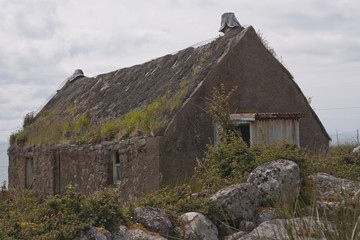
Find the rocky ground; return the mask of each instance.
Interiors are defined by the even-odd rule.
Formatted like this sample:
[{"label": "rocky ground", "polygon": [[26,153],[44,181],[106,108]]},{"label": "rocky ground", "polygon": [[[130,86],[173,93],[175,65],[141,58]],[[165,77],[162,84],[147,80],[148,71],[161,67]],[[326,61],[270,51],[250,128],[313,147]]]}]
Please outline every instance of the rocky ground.
[{"label": "rocky ground", "polygon": [[[307,186],[314,190],[315,203],[311,206],[305,207],[303,216],[297,216],[285,218],[280,218],[277,209],[260,207],[261,202],[270,197],[277,205],[287,208],[294,205],[301,187],[299,168],[297,164],[288,160],[281,159],[263,164],[250,173],[246,182],[232,185],[222,189],[215,193],[208,191],[192,194],[192,198],[208,198],[211,204],[217,209],[220,217],[224,222],[233,221],[239,226],[236,231],[229,229],[228,235],[223,239],[230,240],[241,240],[260,239],[264,240],[287,239],[330,239],[336,239],[337,233],[336,227],[331,220],[335,218],[338,208],[351,208],[351,204],[358,200],[360,190],[359,183],[350,180],[337,178],[325,173],[319,173],[308,176],[305,180]],[[110,231],[105,229],[92,227],[81,235],[81,240],[95,240],[166,239],[179,239],[168,236],[175,231],[183,240],[204,239],[209,240],[218,239],[219,232],[215,224],[202,214],[197,212],[189,212],[181,215],[178,220],[178,227],[173,226],[170,220],[166,215],[164,211],[158,208],[146,207],[134,209],[134,215],[137,219],[138,225],[132,227],[120,226]],[[325,212],[327,219],[314,217],[319,209]],[[353,154],[358,154],[355,148]]]}]

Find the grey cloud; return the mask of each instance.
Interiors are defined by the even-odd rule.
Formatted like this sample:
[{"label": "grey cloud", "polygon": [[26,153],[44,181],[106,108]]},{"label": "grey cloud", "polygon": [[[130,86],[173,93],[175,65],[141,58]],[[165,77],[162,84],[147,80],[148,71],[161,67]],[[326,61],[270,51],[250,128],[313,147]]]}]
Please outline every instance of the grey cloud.
[{"label": "grey cloud", "polygon": [[325,33],[322,35],[312,35],[305,38],[295,39],[290,37],[288,41],[290,43],[285,46],[282,46],[284,51],[289,56],[298,57],[303,56],[309,58],[320,58],[324,59],[324,62],[330,61],[337,62],[360,62],[360,41],[356,38],[349,38],[348,36],[344,36],[340,35],[336,36],[332,35],[333,34],[328,35]]},{"label": "grey cloud", "polygon": [[[351,19],[343,13],[335,12],[330,12],[326,14],[310,14],[306,12],[298,12],[294,13],[287,13],[282,15],[278,23],[279,27],[281,25],[280,31],[291,33],[293,34],[296,32],[306,34],[320,33],[327,32],[335,33],[344,28],[344,29],[348,26]],[[285,25],[282,23],[284,22],[288,23]]]},{"label": "grey cloud", "polygon": [[26,114],[27,113],[33,111],[32,107],[23,102],[15,103],[14,103],[12,99],[8,99],[3,102],[7,104],[0,104],[1,108],[0,109],[0,116],[1,116],[0,120],[3,120],[20,119],[18,118],[23,119]]},{"label": "grey cloud", "polygon": [[2,28],[20,37],[39,39],[44,38],[48,38],[54,35],[54,34],[62,25],[57,15],[56,8],[56,3],[50,1],[40,0],[35,1],[7,1],[3,4],[0,13],[4,20],[2,24]]},{"label": "grey cloud", "polygon": [[22,109],[17,111],[12,109],[8,109],[10,110],[4,110],[0,111],[1,116],[1,120],[6,120],[17,119],[21,119],[25,117],[24,110],[26,113],[26,109]]},{"label": "grey cloud", "polygon": [[61,50],[57,50],[55,45],[55,50],[52,49],[47,52],[41,52],[41,49],[31,48],[25,50],[16,54],[9,52],[5,49],[2,49],[3,54],[0,58],[0,80],[1,84],[12,83],[15,81],[18,83],[23,83],[36,82],[40,84],[47,84],[47,82],[51,81],[53,77],[58,75],[61,69],[58,65],[61,60],[67,56]]},{"label": "grey cloud", "polygon": [[[40,0],[25,0],[23,1],[16,0],[12,1],[5,1],[0,10],[0,31],[5,33],[0,40],[0,49],[1,53],[0,60],[0,83],[4,84],[16,82],[18,83],[37,82],[41,83],[43,78],[38,76],[48,69],[50,73],[53,72],[51,67],[55,66],[64,56],[61,45],[61,37],[54,38],[58,29],[62,26],[56,11],[57,7],[55,2]],[[48,78],[53,74],[46,74]]]},{"label": "grey cloud", "polygon": [[67,51],[70,57],[89,56],[93,57],[87,61],[89,62],[93,61],[94,62],[101,58],[102,62],[108,59],[113,60],[114,58],[123,59],[129,58],[129,55],[140,55],[149,52],[158,52],[162,48],[166,48],[166,46],[171,44],[171,41],[168,39],[166,31],[157,31],[144,29],[140,31],[128,32],[115,31],[106,36],[83,36],[79,35],[74,41],[71,41],[71,45],[67,47]]}]

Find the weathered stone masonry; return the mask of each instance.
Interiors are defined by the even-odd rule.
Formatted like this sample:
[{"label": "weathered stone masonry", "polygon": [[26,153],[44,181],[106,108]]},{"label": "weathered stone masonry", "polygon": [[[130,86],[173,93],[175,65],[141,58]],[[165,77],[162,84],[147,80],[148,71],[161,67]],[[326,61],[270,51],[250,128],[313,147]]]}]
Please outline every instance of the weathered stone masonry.
[{"label": "weathered stone masonry", "polygon": [[[145,137],[141,138],[133,138],[118,142],[105,142],[95,145],[55,145],[47,147],[11,147],[9,150],[9,186],[20,189],[27,187],[26,178],[30,171],[35,178],[32,188],[44,194],[61,194],[66,190],[66,186],[71,185],[81,192],[92,192],[109,187],[116,187],[121,188],[126,196],[131,197],[140,192],[147,193],[159,188],[159,155],[158,151],[159,137]],[[121,172],[121,184],[113,184],[113,175],[114,157],[117,153],[119,159]],[[32,169],[26,169],[26,162],[32,159]]]}]

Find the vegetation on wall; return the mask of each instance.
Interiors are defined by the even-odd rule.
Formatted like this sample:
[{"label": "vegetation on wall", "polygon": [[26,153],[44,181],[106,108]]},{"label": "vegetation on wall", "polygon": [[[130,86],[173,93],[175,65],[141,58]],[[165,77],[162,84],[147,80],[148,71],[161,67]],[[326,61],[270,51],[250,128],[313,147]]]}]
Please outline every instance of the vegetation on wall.
[{"label": "vegetation on wall", "polygon": [[[43,111],[34,123],[34,113],[27,114],[24,120],[23,129],[15,133],[10,136],[10,144],[25,145],[36,145],[36,146],[70,142],[78,144],[87,143],[96,143],[105,140],[121,139],[127,136],[138,135],[147,135],[155,136],[170,120],[169,115],[180,107],[187,92],[186,88],[188,81],[184,80],[180,85],[180,90],[177,94],[169,90],[164,94],[154,99],[146,106],[132,110],[120,118],[108,120],[102,119],[97,119],[91,115],[90,109],[92,104],[91,99],[83,102],[76,101],[73,105],[66,110],[66,116],[60,117],[58,110]],[[88,110],[82,117],[73,117],[81,105],[85,105]]]},{"label": "vegetation on wall", "polygon": [[226,92],[224,84],[221,84],[219,88],[213,88],[212,91],[211,97],[209,101],[209,108],[208,112],[210,116],[211,116],[213,120],[221,125],[223,130],[224,129],[233,130],[234,128],[233,124],[230,118],[230,108],[229,104],[231,96],[236,92],[237,86],[235,86],[231,91],[227,92]]}]

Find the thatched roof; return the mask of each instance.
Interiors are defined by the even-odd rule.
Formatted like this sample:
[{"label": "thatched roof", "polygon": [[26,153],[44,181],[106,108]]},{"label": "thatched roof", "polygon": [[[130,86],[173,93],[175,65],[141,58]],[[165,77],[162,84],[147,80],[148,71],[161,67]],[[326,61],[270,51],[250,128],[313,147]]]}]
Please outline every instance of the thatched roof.
[{"label": "thatched roof", "polygon": [[163,94],[170,89],[173,95],[180,91],[180,86],[182,82],[187,82],[187,96],[189,96],[196,87],[205,77],[210,71],[214,65],[224,53],[228,47],[229,43],[236,34],[230,34],[218,38],[212,42],[196,48],[192,47],[182,50],[175,54],[170,54],[150,61],[143,64],[121,69],[92,78],[84,77],[71,82],[67,82],[63,88],[47,103],[40,113],[47,110],[52,110],[56,109],[60,115],[66,115],[66,110],[72,105],[79,105],[75,115],[80,116],[84,114],[88,109],[86,104],[79,104],[91,101],[91,106],[90,110],[92,116],[98,119],[109,119],[118,117],[128,112],[133,109],[147,105],[155,98]]}]

